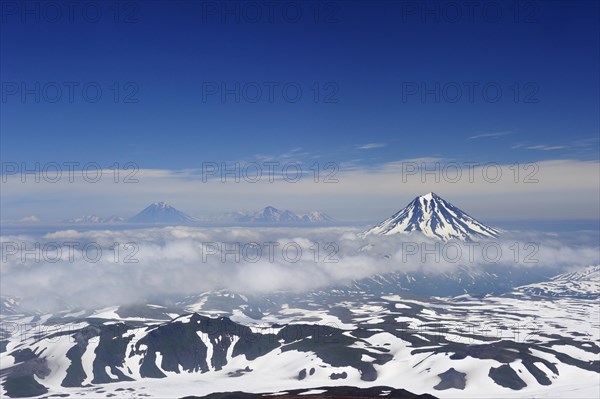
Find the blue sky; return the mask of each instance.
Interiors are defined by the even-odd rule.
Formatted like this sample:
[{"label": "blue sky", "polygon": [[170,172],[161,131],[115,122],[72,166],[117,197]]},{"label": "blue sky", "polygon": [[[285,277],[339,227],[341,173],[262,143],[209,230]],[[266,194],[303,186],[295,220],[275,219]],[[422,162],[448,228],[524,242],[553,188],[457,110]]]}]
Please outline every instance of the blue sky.
[{"label": "blue sky", "polygon": [[[290,2],[296,7],[285,16],[280,2],[269,21],[267,3],[256,3],[263,17],[253,23],[253,10],[244,2],[141,1],[121,4],[116,17],[114,2],[94,2],[102,14],[96,23],[77,8],[70,22],[65,4],[58,1],[63,17],[53,23],[53,10],[37,10],[38,14],[20,14],[21,9],[3,8],[0,29],[0,71],[2,84],[0,156],[4,162],[97,162],[105,167],[115,163],[135,162],[141,169],[179,170],[200,167],[204,161],[227,162],[261,159],[286,159],[307,163],[316,160],[367,169],[399,160],[425,157],[466,161],[511,163],[553,160],[597,161],[599,156],[599,4],[593,1],[494,3],[499,9],[455,9],[446,2]],[[81,87],[101,87],[102,97],[95,103],[85,99]],[[208,88],[235,88],[239,83],[241,100],[236,103],[232,94],[208,93]],[[299,88],[303,97],[296,102],[286,101],[282,87]],[[21,88],[34,89],[39,82],[40,102],[31,94],[22,95]],[[59,101],[51,102],[56,84],[63,90]],[[69,101],[66,81],[75,85],[73,101]],[[422,98],[422,90],[438,88],[439,102],[431,91]],[[273,102],[268,97],[268,85],[274,87]],[[263,94],[253,102],[256,86]],[[293,23],[295,9],[303,14]],[[315,22],[315,6],[319,12],[319,22]],[[463,16],[452,21],[456,10]]]}]

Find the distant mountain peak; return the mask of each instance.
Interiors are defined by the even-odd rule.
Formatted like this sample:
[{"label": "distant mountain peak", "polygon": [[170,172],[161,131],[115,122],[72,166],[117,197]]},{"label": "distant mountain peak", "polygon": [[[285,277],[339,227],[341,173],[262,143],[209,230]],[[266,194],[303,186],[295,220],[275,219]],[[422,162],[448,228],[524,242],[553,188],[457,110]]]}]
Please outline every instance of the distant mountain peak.
[{"label": "distant mountain peak", "polygon": [[317,211],[311,211],[301,216],[302,220],[306,222],[331,222],[335,220],[327,214],[323,212]]},{"label": "distant mountain peak", "polygon": [[239,211],[235,212],[230,212],[213,218],[218,221],[243,222],[267,224],[276,223],[287,223],[291,224],[300,223],[321,223],[334,221],[335,220],[323,212],[315,211],[311,211],[304,214],[298,214],[286,209],[279,209],[271,205],[269,205],[255,212],[248,212],[248,213]]},{"label": "distant mountain peak", "polygon": [[444,241],[455,239],[466,241],[474,241],[484,238],[493,238],[499,236],[499,231],[481,223],[433,192],[429,192],[414,199],[404,208],[384,221],[365,232],[365,234],[388,235],[403,233],[419,232],[428,237],[440,239]]},{"label": "distant mountain peak", "polygon": [[129,221],[133,223],[189,223],[196,222],[197,219],[180,211],[163,201],[157,202],[151,204],[133,217]]}]

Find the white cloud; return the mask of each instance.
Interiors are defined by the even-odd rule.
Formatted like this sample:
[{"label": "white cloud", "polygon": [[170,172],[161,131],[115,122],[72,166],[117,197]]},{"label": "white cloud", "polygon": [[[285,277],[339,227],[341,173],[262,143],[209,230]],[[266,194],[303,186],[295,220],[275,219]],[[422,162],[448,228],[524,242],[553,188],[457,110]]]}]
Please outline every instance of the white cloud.
[{"label": "white cloud", "polygon": [[479,134],[469,137],[469,139],[490,138],[496,138],[508,135],[512,133],[511,131],[503,131],[499,132],[495,132]]},{"label": "white cloud", "polygon": [[[148,298],[182,297],[217,289],[227,289],[243,293],[263,294],[282,290],[301,292],[391,272],[412,272],[423,271],[433,274],[449,272],[462,265],[478,270],[493,265],[551,270],[591,265],[598,263],[598,248],[592,238],[582,240],[582,235],[559,237],[538,233],[506,233],[501,240],[488,241],[501,249],[502,255],[494,262],[487,258],[481,246],[473,248],[459,243],[450,248],[440,246],[436,250],[440,256],[438,260],[430,254],[424,260],[421,253],[414,253],[408,244],[425,245],[431,251],[436,242],[422,237],[401,235],[360,237],[356,234],[363,229],[356,228],[213,228],[168,227],[134,230],[60,231],[42,236],[2,236],[2,245],[27,241],[30,249],[36,241],[43,248],[47,243],[69,244],[76,247],[72,260],[63,250],[63,258],[56,262],[49,261],[54,253],[48,253],[37,260],[30,253],[24,262],[19,253],[6,252],[1,271],[2,294],[26,297],[27,301],[43,307],[44,301],[36,303],[36,298],[60,298],[71,305],[95,308],[117,304],[147,303]],[[273,259],[265,252],[255,261],[243,256],[238,259],[230,253],[223,258],[221,253],[208,253],[208,245],[217,244],[219,249],[232,249],[235,243],[259,243],[265,251],[265,243],[280,243],[273,250]],[[98,262],[86,261],[81,250],[86,243],[96,243],[104,249]],[[293,243],[303,251],[297,262],[284,255],[284,244]],[[456,247],[462,251],[461,262],[452,261]],[[525,249],[526,243],[535,243],[538,249],[533,253]],[[135,243],[136,253],[124,248],[124,243]],[[124,262],[125,255],[132,254],[137,263]],[[121,244],[117,258],[112,247],[115,242]],[[521,255],[515,260],[515,244],[521,248]],[[337,245],[332,249],[327,247],[328,242]],[[532,259],[524,257],[532,253]]]},{"label": "white cloud", "polygon": [[31,216],[26,216],[20,219],[19,218],[19,222],[24,223],[36,223],[40,222],[40,220],[37,216],[33,215],[29,215]]},{"label": "white cloud", "polygon": [[363,150],[373,149],[377,148],[381,148],[387,146],[387,144],[385,143],[367,143],[369,144],[365,144],[357,146],[358,149]]},{"label": "white cloud", "polygon": [[559,150],[569,148],[565,146],[559,146],[539,145],[533,145],[535,146],[531,146],[523,147],[526,149],[533,150],[548,151]]}]

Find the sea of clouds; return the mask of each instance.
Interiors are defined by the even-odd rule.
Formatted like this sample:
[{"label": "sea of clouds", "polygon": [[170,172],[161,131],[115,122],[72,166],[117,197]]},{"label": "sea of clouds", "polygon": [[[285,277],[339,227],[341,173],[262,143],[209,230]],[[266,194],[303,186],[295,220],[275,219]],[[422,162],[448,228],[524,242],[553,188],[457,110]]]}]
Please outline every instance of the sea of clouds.
[{"label": "sea of clouds", "polygon": [[565,271],[600,263],[597,232],[542,233],[538,232],[504,232],[502,238],[474,243],[449,242],[444,243],[416,235],[363,236],[359,227],[215,227],[209,228],[176,226],[118,230],[60,230],[43,233],[0,236],[2,265],[0,271],[2,295],[22,297],[22,303],[38,308],[65,306],[76,308],[96,308],[111,305],[146,303],[151,299],[180,297],[220,289],[258,295],[283,291],[304,292],[387,273],[419,273],[438,274],[451,272],[460,266],[484,271],[486,267],[531,268]]}]

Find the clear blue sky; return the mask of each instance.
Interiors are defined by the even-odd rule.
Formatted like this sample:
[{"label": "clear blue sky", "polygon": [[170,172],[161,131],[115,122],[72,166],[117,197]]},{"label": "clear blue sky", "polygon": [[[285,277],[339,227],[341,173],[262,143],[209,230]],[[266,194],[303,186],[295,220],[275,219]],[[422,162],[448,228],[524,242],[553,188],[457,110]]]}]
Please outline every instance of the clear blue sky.
[{"label": "clear blue sky", "polygon": [[[408,1],[286,2],[188,1],[88,2],[71,10],[68,2],[5,2],[0,9],[0,155],[3,162],[32,163],[96,162],[105,168],[115,163],[135,162],[139,168],[173,171],[199,168],[206,161],[227,162],[279,159],[310,164],[316,159],[358,169],[372,170],[396,161],[417,158],[500,163],[570,160],[568,166],[546,166],[545,175],[554,177],[527,194],[532,208],[522,205],[520,219],[537,210],[536,218],[584,218],[590,212],[597,218],[598,183],[588,177],[597,175],[597,165],[577,162],[599,160],[600,6],[597,1],[476,2],[471,10],[464,2]],[[377,218],[402,207],[412,196],[439,189],[431,186],[403,188],[402,195],[386,191],[384,182],[367,189],[360,175],[329,193],[244,191],[215,198],[181,186],[155,182],[134,192],[97,190],[91,198],[88,185],[76,195],[73,189],[44,191],[5,186],[2,207],[8,216],[18,218],[42,212],[71,217],[86,213],[130,215],[153,201],[167,200],[191,213],[259,207],[270,204],[297,210],[322,209],[342,218]],[[504,198],[486,188],[448,191],[451,200],[464,196],[467,210],[501,219],[516,212],[508,204],[525,200],[520,186]],[[568,208],[549,189],[559,190],[565,180],[577,187],[582,203]],[[480,205],[478,194],[496,200],[503,209]],[[235,100],[235,85],[239,84],[240,102]],[[347,206],[337,214],[341,197]],[[303,96],[294,103],[298,87]],[[93,103],[98,87],[102,96]],[[536,206],[540,197],[548,206]]]},{"label": "clear blue sky", "polygon": [[[253,24],[254,11],[244,3],[142,1],[131,7],[123,5],[116,24],[112,2],[101,3],[102,17],[94,24],[79,8],[74,11],[72,24],[63,6],[61,21],[52,23],[53,10],[40,11],[40,21],[5,8],[1,29],[1,77],[3,84],[1,157],[5,160],[21,162],[79,160],[106,163],[132,161],[144,168],[180,169],[198,166],[199,160],[245,160],[260,154],[278,155],[296,148],[336,161],[359,160],[368,164],[415,157],[438,156],[467,160],[524,161],[567,158],[592,159],[598,158],[599,106],[599,4],[594,1],[572,2],[544,1],[522,4],[517,17],[512,2],[499,3],[502,16],[495,22],[495,10],[475,8],[472,18],[463,6],[458,22],[451,21],[455,12],[447,3],[428,2],[433,14],[411,9],[420,2],[347,2],[321,3],[321,23],[314,21],[314,3],[296,2],[303,15],[295,24],[293,8],[286,19],[280,6],[275,8],[271,22],[267,6],[260,2],[262,18]],[[236,104],[230,94],[222,104],[220,94],[210,95],[203,102],[203,82],[224,83],[230,87],[256,82],[265,89],[257,104],[244,100]],[[419,90],[410,95],[407,81],[433,88],[439,81],[441,99],[438,104],[430,93],[422,104]],[[40,81],[42,100],[37,104],[33,95],[10,94],[9,82],[30,88]],[[284,101],[281,87],[289,82],[298,83],[304,97],[295,104]],[[82,86],[95,81],[102,87],[102,98],[96,103],[86,102],[81,91]],[[500,85],[503,94],[495,104],[484,99],[483,85]],[[50,81],[62,86],[62,97],[57,103],[48,103],[55,93]],[[272,103],[263,82],[278,82]],[[78,82],[72,104],[64,82]],[[114,103],[113,82],[120,82],[120,103]],[[386,144],[368,151],[356,148],[369,142]],[[122,103],[135,86],[137,103]],[[321,98],[315,104],[313,83],[319,81]],[[477,83],[471,104],[466,82]],[[230,14],[213,16],[214,8],[228,7]],[[456,98],[455,83],[462,87],[462,95],[456,103],[446,101]],[[336,103],[324,103],[324,96],[335,91]],[[515,81],[520,89],[519,101],[514,103]],[[235,19],[234,8],[239,7],[239,23]],[[130,16],[138,22],[123,23]],[[495,96],[494,86],[488,96]]]}]

